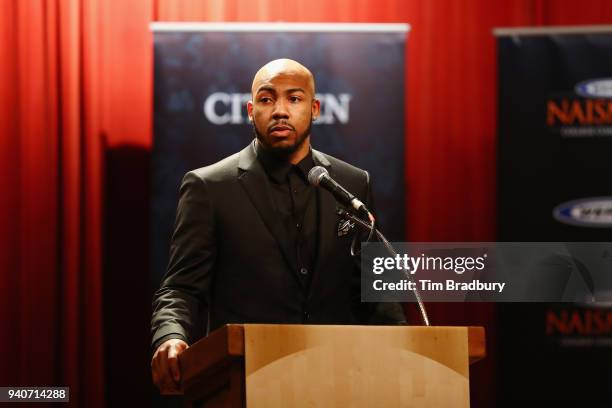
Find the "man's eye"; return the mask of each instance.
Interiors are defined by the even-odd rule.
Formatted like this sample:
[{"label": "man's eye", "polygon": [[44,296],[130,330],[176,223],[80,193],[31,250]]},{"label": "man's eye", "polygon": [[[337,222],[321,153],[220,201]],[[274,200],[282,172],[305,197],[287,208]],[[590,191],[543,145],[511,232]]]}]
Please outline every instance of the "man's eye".
[{"label": "man's eye", "polygon": [[290,96],[290,101],[296,103],[294,102],[298,102],[302,99],[298,96]]},{"label": "man's eye", "polygon": [[258,100],[263,103],[268,103],[272,101],[273,100],[269,97],[262,97]]}]

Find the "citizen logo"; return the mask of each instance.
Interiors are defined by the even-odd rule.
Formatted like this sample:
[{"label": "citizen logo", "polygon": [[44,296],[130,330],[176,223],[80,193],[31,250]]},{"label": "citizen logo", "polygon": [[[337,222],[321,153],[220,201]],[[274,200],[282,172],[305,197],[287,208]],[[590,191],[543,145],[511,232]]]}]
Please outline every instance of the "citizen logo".
[{"label": "citizen logo", "polygon": [[[246,112],[246,104],[251,98],[251,93],[235,93],[215,92],[206,97],[203,106],[203,111],[204,115],[209,122],[215,125],[239,125],[248,123]],[[328,93],[316,94],[316,98],[321,101],[321,113],[317,120],[314,124],[348,124],[350,116],[350,107],[351,95],[347,93],[334,94]]]}]

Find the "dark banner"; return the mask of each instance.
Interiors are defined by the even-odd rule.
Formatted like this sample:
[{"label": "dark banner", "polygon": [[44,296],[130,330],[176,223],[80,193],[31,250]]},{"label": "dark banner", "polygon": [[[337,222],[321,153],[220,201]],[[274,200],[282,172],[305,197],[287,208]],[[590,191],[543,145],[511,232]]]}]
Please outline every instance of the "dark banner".
[{"label": "dark banner", "polygon": [[[498,176],[498,241],[549,241],[584,242],[609,241],[612,234],[612,81],[612,34],[603,29],[585,30],[498,30],[499,113]],[[499,396],[501,406],[612,406],[612,398],[607,388],[612,382],[612,304],[603,301],[591,304],[565,303],[498,305],[500,385]],[[612,261],[612,254],[603,251],[600,262],[607,264]]]},{"label": "dark banner", "polygon": [[186,171],[211,164],[244,148],[254,137],[246,112],[246,103],[250,98],[251,82],[256,71],[267,62],[279,58],[290,58],[300,61],[311,70],[316,79],[317,96],[321,101],[321,114],[312,131],[312,147],[369,171],[372,177],[375,209],[382,230],[390,239],[403,240],[405,227],[404,176],[404,138],[405,44],[408,26],[398,24],[154,24],[154,143],[152,165],[152,222],[151,226],[152,282],[157,287],[166,267],[169,243],[172,232],[180,182]]}]

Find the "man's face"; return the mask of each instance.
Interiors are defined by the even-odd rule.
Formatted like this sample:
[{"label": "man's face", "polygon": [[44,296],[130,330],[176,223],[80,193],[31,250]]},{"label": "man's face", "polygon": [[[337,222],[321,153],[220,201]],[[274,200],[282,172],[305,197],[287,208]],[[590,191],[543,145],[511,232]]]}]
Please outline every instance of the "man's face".
[{"label": "man's face", "polygon": [[255,80],[253,88],[253,100],[247,104],[249,116],[252,120],[257,139],[267,148],[277,153],[288,155],[294,152],[304,144],[309,136],[313,117],[319,116],[319,101],[315,99],[312,91],[313,87],[309,77],[300,72],[287,71],[268,74]]}]

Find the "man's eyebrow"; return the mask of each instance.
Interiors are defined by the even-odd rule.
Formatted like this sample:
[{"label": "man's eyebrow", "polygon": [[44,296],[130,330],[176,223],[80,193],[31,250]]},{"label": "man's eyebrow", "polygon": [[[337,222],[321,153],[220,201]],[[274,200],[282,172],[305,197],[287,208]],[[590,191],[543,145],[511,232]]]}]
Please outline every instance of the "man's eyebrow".
[{"label": "man's eyebrow", "polygon": [[305,90],[302,88],[292,88],[287,90],[284,92],[288,94],[292,93],[297,92],[305,93]]},{"label": "man's eyebrow", "polygon": [[257,89],[257,94],[261,92],[269,92],[275,94],[276,94],[276,90],[273,87],[269,86],[261,86],[261,87]]}]

